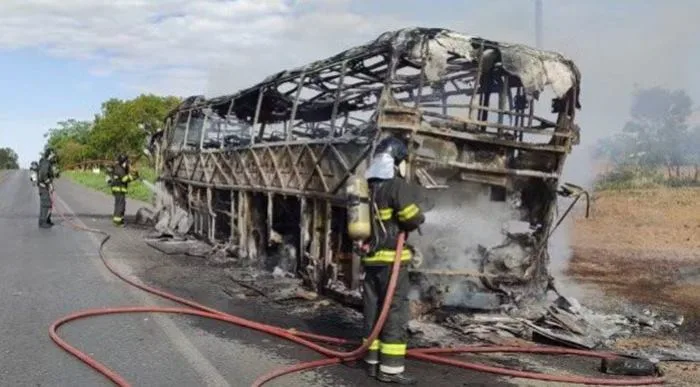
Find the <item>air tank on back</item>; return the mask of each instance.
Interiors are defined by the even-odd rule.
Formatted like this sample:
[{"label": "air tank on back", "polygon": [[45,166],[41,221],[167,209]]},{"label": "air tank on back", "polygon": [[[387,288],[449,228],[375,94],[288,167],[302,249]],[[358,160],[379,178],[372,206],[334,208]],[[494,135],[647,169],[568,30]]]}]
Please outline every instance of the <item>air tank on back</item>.
[{"label": "air tank on back", "polygon": [[367,180],[353,173],[348,179],[345,186],[347,199],[347,231],[350,239],[354,241],[362,241],[368,239],[371,235],[371,226],[370,209],[369,192]]}]

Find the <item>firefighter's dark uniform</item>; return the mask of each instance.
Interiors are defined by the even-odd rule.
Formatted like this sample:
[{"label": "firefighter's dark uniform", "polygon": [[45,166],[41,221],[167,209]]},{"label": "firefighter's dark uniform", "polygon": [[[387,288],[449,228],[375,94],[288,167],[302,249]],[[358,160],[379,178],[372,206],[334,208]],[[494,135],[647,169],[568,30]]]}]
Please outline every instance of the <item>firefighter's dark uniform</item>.
[{"label": "firefighter's dark uniform", "polygon": [[[369,336],[381,311],[391,273],[391,267],[396,254],[396,245],[399,232],[403,231],[407,233],[415,230],[424,222],[425,218],[418,204],[418,196],[415,188],[399,176],[389,179],[368,179],[370,192],[377,211],[373,211],[372,222],[373,236],[369,253],[362,258],[365,275],[363,283],[363,292],[365,331],[365,337]],[[371,376],[376,373],[376,364],[379,364],[378,379],[403,384],[414,384],[411,377],[404,375],[404,363],[407,347],[407,326],[410,316],[408,295],[410,286],[407,267],[413,257],[410,245],[405,244],[401,254],[402,265],[387,319],[378,339],[370,345],[365,361],[369,364]]]},{"label": "firefighter's dark uniform", "polygon": [[128,191],[128,184],[136,178],[133,175],[129,173],[128,166],[124,167],[124,163],[118,163],[112,167],[110,180],[111,190],[115,200],[114,202],[113,223],[116,225],[124,225],[124,218],[126,207],[126,195]]},{"label": "firefighter's dark uniform", "polygon": [[38,165],[37,176],[37,184],[39,192],[40,202],[39,220],[38,221],[39,227],[44,228],[50,228],[53,224],[50,211],[52,206],[50,192],[53,183],[53,179],[57,177],[58,173],[53,163],[48,156],[49,152],[47,150],[47,153],[40,161]]}]

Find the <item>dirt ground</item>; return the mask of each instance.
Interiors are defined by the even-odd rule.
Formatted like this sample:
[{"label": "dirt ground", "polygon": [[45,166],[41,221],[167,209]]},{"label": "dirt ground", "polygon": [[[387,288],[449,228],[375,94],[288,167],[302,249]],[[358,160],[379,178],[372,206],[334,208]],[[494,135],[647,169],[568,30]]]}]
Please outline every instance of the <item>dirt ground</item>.
[{"label": "dirt ground", "polygon": [[[574,222],[573,245],[573,256],[566,273],[578,282],[597,287],[612,301],[648,305],[653,308],[683,313],[686,319],[680,336],[674,337],[641,338],[618,343],[622,347],[638,347],[660,345],[668,346],[681,341],[700,342],[700,188],[673,189],[660,188],[656,189],[595,192],[589,219],[578,215]],[[671,380],[670,385],[700,385],[700,364],[670,363],[663,366]]]}]

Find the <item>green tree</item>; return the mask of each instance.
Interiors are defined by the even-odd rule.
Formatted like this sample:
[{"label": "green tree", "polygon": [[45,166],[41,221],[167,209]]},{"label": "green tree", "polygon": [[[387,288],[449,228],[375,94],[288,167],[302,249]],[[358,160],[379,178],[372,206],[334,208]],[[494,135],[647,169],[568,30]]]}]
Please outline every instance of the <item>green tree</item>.
[{"label": "green tree", "polygon": [[91,134],[92,122],[88,121],[78,121],[74,119],[67,120],[58,122],[56,128],[51,128],[44,136],[47,140],[47,145],[55,149],[60,163],[62,167],[84,161],[95,157],[96,153],[88,144]]},{"label": "green tree", "polygon": [[637,165],[636,142],[629,133],[620,133],[613,136],[604,138],[598,141],[594,149],[596,157],[604,158],[616,165]]},{"label": "green tree", "polygon": [[163,97],[152,95],[142,95],[132,100],[110,99],[102,104],[101,113],[96,116],[94,126],[90,136],[89,145],[99,154],[112,159],[119,153],[133,154],[140,154],[147,135],[154,132],[161,127],[166,114],[179,104],[180,100],[175,97]]},{"label": "green tree", "polygon": [[629,134],[641,164],[645,166],[654,166],[665,165],[668,169],[670,177],[675,170],[676,177],[680,177],[680,166],[686,164],[688,158],[686,143],[690,135],[687,122],[692,112],[692,99],[682,90],[672,91],[656,87],[636,91],[631,110],[631,120],[623,127],[623,132]]},{"label": "green tree", "polygon": [[630,113],[631,118],[626,124],[620,134],[600,140],[597,145],[596,152],[599,156],[604,156],[617,165],[631,165],[643,167],[651,167],[666,166],[670,176],[680,177],[680,167],[688,163],[694,154],[688,150],[688,141],[692,135],[687,123],[692,111],[692,99],[682,90],[669,90],[657,87],[646,89],[642,89],[635,92]]},{"label": "green tree", "polygon": [[94,121],[80,121],[73,119],[58,122],[56,127],[51,129],[44,135],[47,140],[47,145],[52,147],[57,151],[59,162],[63,167],[89,160],[100,159],[113,159],[118,153],[125,153],[132,156],[141,153],[146,136],[160,129],[165,115],[181,102],[177,97],[163,97],[152,95],[142,95],[132,100],[109,99],[102,104],[100,113],[96,115]]},{"label": "green tree", "polygon": [[700,181],[700,124],[694,128],[690,133],[689,141],[686,142],[687,150],[686,148],[686,153],[688,156],[688,161],[694,165],[694,176],[693,180],[696,182]]},{"label": "green tree", "polygon": [[14,150],[8,147],[0,148],[0,169],[19,169],[18,156]]}]

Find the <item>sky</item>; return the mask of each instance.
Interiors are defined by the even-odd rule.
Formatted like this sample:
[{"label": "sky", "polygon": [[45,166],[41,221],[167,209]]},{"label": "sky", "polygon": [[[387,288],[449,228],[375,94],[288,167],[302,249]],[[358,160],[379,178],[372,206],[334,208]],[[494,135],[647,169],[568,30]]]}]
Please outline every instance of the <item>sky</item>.
[{"label": "sky", "polygon": [[[384,31],[412,26],[441,27],[494,40],[534,45],[534,0],[118,0],[0,0],[0,145],[15,148],[23,168],[36,158],[45,141],[43,134],[57,122],[70,118],[91,120],[103,101],[113,97],[130,98],[146,93],[186,96],[195,94],[220,95],[253,85],[274,72],[303,65],[374,39]],[[543,48],[560,52],[574,61],[582,72],[581,111],[577,117],[582,136],[581,149],[620,129],[627,119],[633,90],[638,87],[684,88],[700,107],[700,0],[543,0]],[[584,150],[575,149],[564,173],[574,179],[584,179],[590,166]]]}]

